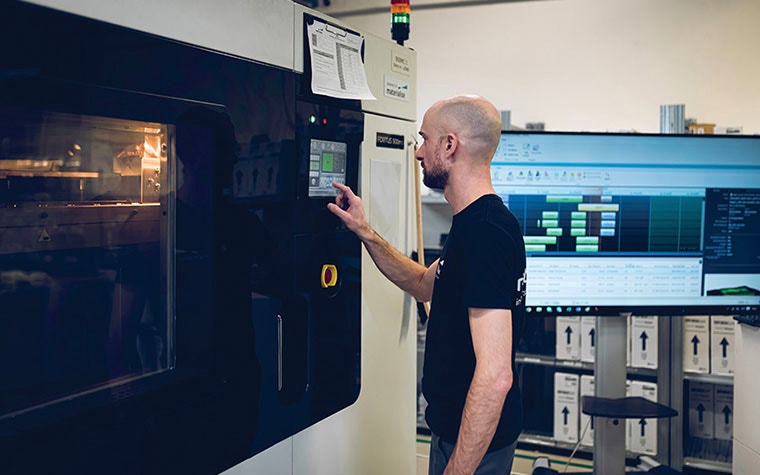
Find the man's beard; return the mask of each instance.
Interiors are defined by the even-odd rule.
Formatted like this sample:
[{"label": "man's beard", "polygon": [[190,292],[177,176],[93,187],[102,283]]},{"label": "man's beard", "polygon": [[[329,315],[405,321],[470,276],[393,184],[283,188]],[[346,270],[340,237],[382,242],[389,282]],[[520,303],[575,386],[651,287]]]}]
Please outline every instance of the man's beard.
[{"label": "man's beard", "polygon": [[428,187],[432,189],[440,190],[444,190],[445,187],[448,181],[449,175],[448,171],[439,169],[439,170],[425,168],[423,171],[423,183]]}]

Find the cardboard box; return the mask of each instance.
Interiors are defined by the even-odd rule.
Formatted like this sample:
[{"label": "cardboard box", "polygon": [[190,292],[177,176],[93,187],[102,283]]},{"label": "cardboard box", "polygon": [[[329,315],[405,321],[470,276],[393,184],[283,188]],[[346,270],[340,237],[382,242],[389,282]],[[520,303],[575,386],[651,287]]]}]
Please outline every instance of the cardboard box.
[{"label": "cardboard box", "polygon": [[556,358],[559,360],[565,360],[580,361],[580,316],[558,316],[556,319]]},{"label": "cardboard box", "polygon": [[582,316],[580,322],[580,357],[581,361],[592,363],[595,361],[596,342],[596,317],[592,316]]},{"label": "cardboard box", "polygon": [[[656,455],[657,451],[657,418],[641,418],[639,419],[628,419],[627,422],[629,431],[628,435],[630,440],[629,449],[632,452],[641,454]],[[657,386],[655,383],[639,381],[631,381],[631,396],[635,396],[642,397],[653,402],[657,402]]]},{"label": "cardboard box", "polygon": [[697,135],[706,134],[713,134],[716,126],[716,124],[712,123],[692,123],[694,124],[689,124],[688,129],[689,134],[699,134]]},{"label": "cardboard box", "polygon": [[[579,412],[579,422],[580,444],[586,446],[593,447],[594,443],[594,430],[595,420],[590,416]],[[581,375],[580,380],[580,396],[594,396],[594,376],[590,375]]]},{"label": "cardboard box", "polygon": [[578,443],[579,385],[579,376],[575,374],[571,374],[556,372],[554,375],[554,439],[561,442]]},{"label": "cardboard box", "polygon": [[686,372],[705,373],[709,373],[710,369],[710,321],[709,316],[688,316],[684,317],[683,328],[683,370]]},{"label": "cardboard box", "polygon": [[632,316],[631,321],[630,343],[631,351],[631,367],[656,369],[658,362],[658,316]]},{"label": "cardboard box", "polygon": [[705,439],[711,439],[715,437],[714,426],[714,389],[711,383],[691,382],[689,384],[688,410],[689,418],[689,435],[693,437],[697,437]]},{"label": "cardboard box", "polygon": [[710,324],[711,345],[710,348],[710,368],[712,374],[727,375],[733,375],[734,371],[734,333],[737,322],[733,320],[733,316],[712,316]]},{"label": "cardboard box", "polygon": [[728,385],[714,384],[714,430],[716,439],[727,440],[732,440],[733,432],[733,421],[734,417],[733,408],[733,386]]}]

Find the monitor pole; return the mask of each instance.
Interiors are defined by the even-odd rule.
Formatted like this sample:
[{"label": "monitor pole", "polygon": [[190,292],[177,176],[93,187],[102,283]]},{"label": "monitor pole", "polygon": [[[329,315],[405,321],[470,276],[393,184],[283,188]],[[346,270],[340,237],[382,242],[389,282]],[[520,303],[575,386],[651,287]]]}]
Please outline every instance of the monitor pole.
[{"label": "monitor pole", "polygon": [[[627,313],[616,316],[601,316],[596,318],[596,332],[597,338],[594,370],[595,374],[594,384],[596,397],[610,398],[622,398],[626,396]],[[617,418],[595,417],[594,444],[594,475],[625,475],[625,419]]]}]

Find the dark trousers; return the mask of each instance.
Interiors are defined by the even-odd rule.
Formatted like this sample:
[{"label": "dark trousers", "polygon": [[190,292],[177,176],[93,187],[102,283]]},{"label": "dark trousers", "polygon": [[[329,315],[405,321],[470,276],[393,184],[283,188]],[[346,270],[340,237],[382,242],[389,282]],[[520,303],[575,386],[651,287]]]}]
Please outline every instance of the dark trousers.
[{"label": "dark trousers", "polygon": [[[475,475],[510,475],[512,467],[515,449],[517,445],[517,440],[513,444],[498,450],[491,452],[485,454],[480,464],[475,472]],[[442,440],[436,435],[432,433],[431,442],[428,475],[442,475],[447,464],[454,450],[454,445]]]}]

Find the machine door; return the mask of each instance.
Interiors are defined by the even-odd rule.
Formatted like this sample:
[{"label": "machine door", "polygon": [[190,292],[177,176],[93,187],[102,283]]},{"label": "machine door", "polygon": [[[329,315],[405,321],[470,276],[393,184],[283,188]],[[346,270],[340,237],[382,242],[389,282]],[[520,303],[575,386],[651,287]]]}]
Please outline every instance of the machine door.
[{"label": "machine door", "polygon": [[294,160],[286,164],[264,156],[251,162],[238,164],[241,185],[235,192],[237,206],[243,207],[254,224],[254,254],[251,276],[252,317],[256,331],[256,351],[261,365],[260,424],[270,428],[269,432],[258,437],[254,444],[255,452],[265,448],[352,404],[359,395],[361,327],[360,292],[361,281],[360,242],[325,206],[335,198],[336,192],[330,182],[338,181],[357,189],[359,150],[363,136],[363,113],[342,108],[313,102],[298,102],[296,110],[296,143]]}]

